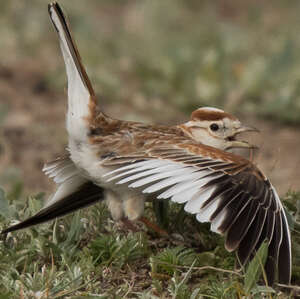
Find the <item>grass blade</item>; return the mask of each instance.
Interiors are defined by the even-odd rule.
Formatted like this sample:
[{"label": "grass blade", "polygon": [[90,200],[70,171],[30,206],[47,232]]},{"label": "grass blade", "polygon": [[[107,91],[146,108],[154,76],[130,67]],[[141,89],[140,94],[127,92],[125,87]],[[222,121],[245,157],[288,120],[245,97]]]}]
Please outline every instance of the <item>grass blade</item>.
[{"label": "grass blade", "polygon": [[245,274],[244,285],[245,283],[245,290],[248,295],[250,291],[256,284],[261,274],[263,273],[264,269],[264,265],[266,261],[268,253],[268,242],[265,240],[260,247],[255,256],[249,264],[247,270]]}]

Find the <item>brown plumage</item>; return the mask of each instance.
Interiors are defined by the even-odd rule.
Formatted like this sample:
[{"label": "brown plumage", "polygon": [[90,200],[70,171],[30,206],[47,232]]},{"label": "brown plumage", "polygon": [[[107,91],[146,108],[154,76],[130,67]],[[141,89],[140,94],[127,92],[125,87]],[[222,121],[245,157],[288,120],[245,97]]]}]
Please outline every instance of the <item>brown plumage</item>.
[{"label": "brown plumage", "polygon": [[161,126],[116,120],[105,115],[96,104],[95,94],[84,68],[62,11],[57,3],[51,3],[49,7],[49,14],[58,34],[68,76],[68,102],[67,129],[69,137],[69,145],[68,152],[58,159],[46,165],[43,170],[58,184],[58,189],[40,212],[28,219],[3,231],[7,233],[52,219],[107,198],[108,206],[114,219],[128,218],[134,220],[142,216],[145,198],[160,199],[167,199],[184,205],[186,211],[195,215],[200,222],[211,222],[211,230],[225,235],[225,246],[227,250],[237,252],[240,263],[244,264],[251,259],[264,240],[268,239],[269,251],[265,269],[270,285],[276,279],[278,270],[278,280],[282,283],[289,283],[291,274],[291,248],[289,228],[284,210],[276,191],[264,174],[252,162],[223,150],[234,147],[253,147],[245,141],[236,140],[236,135],[246,131],[255,131],[256,129],[242,125],[237,118],[219,109],[206,107],[198,109],[192,113],[190,121],[179,126]]}]

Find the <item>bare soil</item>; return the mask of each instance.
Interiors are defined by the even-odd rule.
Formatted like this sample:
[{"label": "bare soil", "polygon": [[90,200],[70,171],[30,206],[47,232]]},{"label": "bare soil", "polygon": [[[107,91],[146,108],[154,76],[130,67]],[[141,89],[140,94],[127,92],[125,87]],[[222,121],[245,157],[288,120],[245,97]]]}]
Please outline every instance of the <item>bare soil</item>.
[{"label": "bare soil", "polygon": [[[8,113],[0,125],[0,178],[10,167],[15,167],[20,170],[26,193],[49,191],[55,187],[41,170],[45,162],[55,158],[63,151],[67,141],[65,127],[66,93],[63,89],[59,94],[48,87],[43,78],[47,71],[30,60],[19,65],[7,67],[0,67],[0,105],[8,107]],[[254,161],[270,178],[273,184],[281,195],[290,189],[299,191],[300,165],[300,132],[299,128],[280,124],[269,120],[257,119],[253,117],[243,116],[243,122],[256,127],[262,132],[252,137],[252,141],[260,146],[260,150],[256,153]],[[148,122],[169,123],[176,123],[186,120],[187,116],[178,111],[172,106],[170,110],[161,103],[156,103],[160,109],[165,109],[165,113],[157,113],[157,107],[153,110],[149,107],[142,107],[131,102],[125,103],[116,103],[112,101],[102,103],[106,113],[117,118],[138,119]],[[162,114],[165,118],[161,119]]]}]

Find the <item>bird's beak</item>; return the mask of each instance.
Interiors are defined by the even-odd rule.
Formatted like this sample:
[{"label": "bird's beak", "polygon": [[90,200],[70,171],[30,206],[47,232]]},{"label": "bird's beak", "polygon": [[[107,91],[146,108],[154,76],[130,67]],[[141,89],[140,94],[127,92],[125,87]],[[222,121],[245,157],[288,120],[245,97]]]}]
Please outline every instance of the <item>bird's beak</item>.
[{"label": "bird's beak", "polygon": [[243,148],[254,149],[258,149],[258,146],[254,145],[251,144],[246,141],[240,140],[235,140],[235,136],[241,133],[248,132],[260,132],[257,128],[250,126],[245,126],[243,125],[238,128],[237,128],[233,137],[227,139],[229,140],[226,143],[226,150],[230,149],[231,148]]},{"label": "bird's beak", "polygon": [[225,150],[227,150],[233,148],[243,148],[254,149],[258,149],[258,146],[254,145],[251,144],[246,141],[232,140],[234,141],[229,141],[226,143],[226,147]]},{"label": "bird's beak", "polygon": [[255,132],[259,133],[260,132],[257,128],[250,126],[245,126],[243,125],[237,129],[235,135],[245,132]]}]

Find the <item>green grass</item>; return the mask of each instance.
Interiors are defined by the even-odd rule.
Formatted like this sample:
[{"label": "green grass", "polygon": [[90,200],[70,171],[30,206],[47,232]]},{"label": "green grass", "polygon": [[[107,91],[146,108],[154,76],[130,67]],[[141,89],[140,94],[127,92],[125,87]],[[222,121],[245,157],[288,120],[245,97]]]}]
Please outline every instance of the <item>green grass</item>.
[{"label": "green grass", "polygon": [[[171,206],[171,212],[167,215],[169,221],[168,238],[159,236],[140,226],[140,232],[133,233],[112,222],[104,204],[97,205],[58,220],[7,235],[0,243],[0,298],[173,298],[228,298],[239,298],[246,295],[261,299],[262,294],[266,294],[271,298],[289,298],[290,288],[279,293],[279,287],[267,288],[262,285],[262,264],[268,250],[262,246],[256,258],[246,269],[238,272],[234,268],[234,255],[225,251],[221,237],[208,231],[208,225],[197,223],[192,216],[187,215],[180,220],[180,226],[185,228],[185,232],[179,232],[173,222],[174,215],[178,215],[178,205]],[[24,219],[38,210],[42,204],[43,194],[29,198],[25,207],[22,193],[18,190],[7,195],[0,188],[0,224],[2,228],[16,220]],[[300,245],[299,226],[295,221],[299,220],[300,208],[299,193],[289,193],[286,198],[292,212],[288,214],[292,221],[293,239],[293,284],[299,284]],[[147,216],[154,220],[152,207],[148,206],[146,210]]]},{"label": "green grass", "polygon": [[[281,122],[300,125],[300,75],[299,1],[284,2],[276,0],[270,4],[266,1],[218,1],[177,0],[145,1],[72,0],[60,1],[68,16],[83,59],[102,102],[107,106],[113,101],[146,113],[150,118],[161,122],[173,118],[172,111],[180,110],[186,113],[202,105],[223,107],[228,111],[259,116]],[[281,294],[278,286],[266,290],[257,279],[248,280],[262,270],[257,265],[243,272],[234,272],[234,255],[225,251],[222,238],[210,232],[208,224],[200,224],[192,217],[186,215],[179,206],[172,205],[167,217],[162,216],[158,219],[172,237],[164,239],[141,227],[141,232],[133,233],[127,231],[112,222],[104,205],[100,204],[62,219],[9,235],[0,241],[0,298],[200,298],[239,298],[251,294],[253,298],[261,298],[264,291],[271,298],[289,298],[289,290],[285,288]],[[4,69],[26,73],[28,65],[37,69],[40,82],[47,92],[58,91],[62,93],[65,87],[65,71],[58,47],[58,42],[47,13],[47,0],[14,1],[0,0],[0,44],[3,58],[0,63],[0,75],[5,78]],[[22,220],[31,215],[42,206],[43,194],[34,195],[26,200],[18,168],[8,168],[0,177],[6,188],[5,196],[0,190],[0,219],[2,228],[16,220]],[[293,233],[293,285],[300,285],[300,192],[289,192],[284,199]],[[0,127],[9,107],[9,103],[0,102]],[[161,120],[162,107],[174,108]],[[145,214],[154,220],[153,209],[149,206]],[[125,118],[139,117],[125,114]],[[18,84],[28,84],[19,80]]]}]

